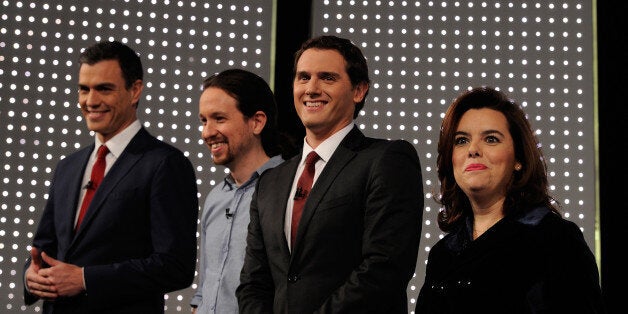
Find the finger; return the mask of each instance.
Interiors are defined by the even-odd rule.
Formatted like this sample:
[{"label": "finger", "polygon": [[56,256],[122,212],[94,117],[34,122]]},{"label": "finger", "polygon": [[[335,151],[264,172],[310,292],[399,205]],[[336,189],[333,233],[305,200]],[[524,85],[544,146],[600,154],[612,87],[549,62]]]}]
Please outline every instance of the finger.
[{"label": "finger", "polygon": [[49,256],[44,252],[42,252],[41,255],[42,260],[47,264],[51,266],[54,266],[60,263],[59,261]]},{"label": "finger", "polygon": [[30,252],[31,258],[31,265],[32,265],[38,270],[42,265],[42,261],[41,256],[39,251],[36,247],[32,247]]},{"label": "finger", "polygon": [[31,289],[31,294],[32,294],[42,299],[51,300],[57,299],[58,295],[56,292],[45,291],[33,289]]}]

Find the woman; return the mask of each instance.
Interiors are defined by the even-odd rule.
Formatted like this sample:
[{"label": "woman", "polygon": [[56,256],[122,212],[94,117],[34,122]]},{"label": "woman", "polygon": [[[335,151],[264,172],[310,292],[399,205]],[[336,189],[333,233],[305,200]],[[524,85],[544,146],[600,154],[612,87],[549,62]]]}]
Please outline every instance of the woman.
[{"label": "woman", "polygon": [[438,147],[438,174],[441,185],[441,195],[437,201],[443,206],[438,218],[439,228],[448,234],[432,247],[428,259],[425,281],[418,298],[415,313],[605,313],[599,282],[599,275],[594,257],[577,225],[562,218],[549,195],[545,163],[535,137],[522,109],[496,89],[481,87],[465,92],[452,103],[443,120]]}]

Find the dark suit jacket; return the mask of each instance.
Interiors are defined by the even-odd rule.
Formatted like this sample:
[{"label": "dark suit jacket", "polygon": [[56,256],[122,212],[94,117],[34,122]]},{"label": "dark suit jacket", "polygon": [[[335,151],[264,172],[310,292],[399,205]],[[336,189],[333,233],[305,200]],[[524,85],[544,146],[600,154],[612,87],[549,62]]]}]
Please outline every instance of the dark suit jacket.
[{"label": "dark suit jacket", "polygon": [[[58,260],[84,267],[84,274],[87,290],[85,294],[69,298],[61,298],[53,302],[44,301],[44,313],[136,313],[164,313],[164,293],[188,287],[193,281],[196,258],[196,237],[198,210],[197,189],[193,167],[190,162],[179,150],[155,138],[143,128],[134,137],[106,175],[96,192],[80,228],[75,235],[73,228],[83,174],[94,145],[85,148],[61,160],[56,167],[49,193],[49,197],[32,244]],[[37,299],[25,290],[25,304],[33,304]]]},{"label": "dark suit jacket", "polygon": [[312,188],[303,212],[292,254],[289,250],[284,232],[285,213],[291,187],[300,158],[297,156],[277,167],[267,171],[260,177],[251,204],[251,220],[249,227],[245,260],[241,275],[241,284],[236,292],[241,313],[407,313],[408,308],[406,291],[407,285],[415,270],[422,222],[423,200],[421,169],[416,150],[407,141],[389,141],[365,137],[355,126],[337,148]]},{"label": "dark suit jacket", "polygon": [[599,282],[599,275],[594,256],[576,224],[550,212],[549,208],[541,207],[517,217],[505,217],[475,240],[471,241],[472,222],[465,223],[464,219],[455,229],[432,247],[429,254],[425,282],[418,297],[415,313],[463,314],[468,313],[508,314],[529,313],[605,313]]}]

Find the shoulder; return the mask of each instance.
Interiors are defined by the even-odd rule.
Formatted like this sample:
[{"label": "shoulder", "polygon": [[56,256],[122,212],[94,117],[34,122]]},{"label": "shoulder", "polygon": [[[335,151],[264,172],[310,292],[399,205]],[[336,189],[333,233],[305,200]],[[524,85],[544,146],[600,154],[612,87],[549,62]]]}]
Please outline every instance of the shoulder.
[{"label": "shoulder", "polygon": [[133,153],[144,153],[149,156],[165,158],[167,157],[180,158],[185,158],[183,152],[178,148],[171,144],[157,138],[148,132],[146,129],[142,128],[135,136],[127,146],[126,150]]},{"label": "shoulder", "polygon": [[523,215],[518,221],[533,233],[538,241],[538,245],[550,248],[557,253],[563,254],[574,249],[581,250],[588,248],[584,235],[578,225],[572,221],[564,218],[559,214],[544,207],[540,207],[529,212]]},{"label": "shoulder", "polygon": [[580,232],[579,227],[575,223],[564,218],[555,212],[546,207],[538,207],[523,214],[517,218],[518,222],[524,225],[540,229],[556,230],[559,232],[571,232],[576,231]]}]

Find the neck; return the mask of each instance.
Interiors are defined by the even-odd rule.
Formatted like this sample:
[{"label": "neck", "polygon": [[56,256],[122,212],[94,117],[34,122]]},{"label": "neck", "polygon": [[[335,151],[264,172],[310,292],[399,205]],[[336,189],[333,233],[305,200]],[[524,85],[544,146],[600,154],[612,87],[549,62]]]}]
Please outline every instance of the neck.
[{"label": "neck", "polygon": [[473,225],[473,238],[475,239],[480,236],[490,228],[496,223],[504,217],[503,210],[503,203],[504,199],[501,199],[500,201],[492,203],[486,207],[479,207],[473,206],[473,216],[474,220]]},{"label": "neck", "polygon": [[241,186],[244,183],[251,177],[254,172],[267,162],[271,157],[267,156],[263,149],[259,149],[254,151],[250,152],[243,157],[245,158],[240,158],[235,165],[228,166],[231,174],[237,186]]}]

